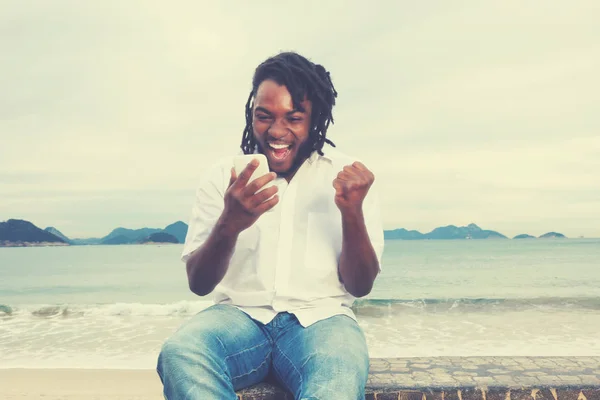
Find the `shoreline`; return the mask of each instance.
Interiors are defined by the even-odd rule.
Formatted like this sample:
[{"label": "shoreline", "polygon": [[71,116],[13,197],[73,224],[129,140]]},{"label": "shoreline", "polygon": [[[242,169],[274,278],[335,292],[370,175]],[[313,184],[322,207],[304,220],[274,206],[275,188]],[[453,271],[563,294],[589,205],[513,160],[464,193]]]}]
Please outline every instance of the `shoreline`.
[{"label": "shoreline", "polygon": [[59,247],[72,246],[68,243],[62,242],[23,242],[19,241],[15,242],[11,241],[0,241],[0,248],[7,247],[5,248],[22,247]]},{"label": "shoreline", "polygon": [[[515,241],[518,242],[554,242],[577,241],[595,241],[600,240],[600,237],[568,237],[560,238],[556,237],[540,238],[536,237],[529,239],[520,239],[519,238],[486,238],[480,239],[458,238],[454,239],[450,238],[436,239],[413,239],[391,238],[386,238],[385,242],[459,242],[506,242]],[[14,248],[37,247],[109,247],[122,246],[169,245],[179,245],[183,246],[183,243],[159,242],[133,243],[111,244],[90,243],[82,244],[51,242],[22,242],[0,241],[0,248]]]},{"label": "shoreline", "polygon": [[17,248],[31,247],[72,247],[95,246],[111,247],[118,246],[123,246],[138,245],[142,246],[149,245],[183,245],[183,243],[159,242],[132,243],[116,244],[78,244],[51,242],[13,242],[5,241],[0,243],[0,248],[12,248],[19,247]]}]

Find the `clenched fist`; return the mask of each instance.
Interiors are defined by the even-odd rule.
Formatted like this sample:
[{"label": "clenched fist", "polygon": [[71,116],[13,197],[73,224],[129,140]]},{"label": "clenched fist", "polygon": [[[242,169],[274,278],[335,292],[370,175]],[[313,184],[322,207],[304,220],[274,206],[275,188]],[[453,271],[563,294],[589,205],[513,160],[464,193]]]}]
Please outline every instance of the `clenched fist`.
[{"label": "clenched fist", "polygon": [[354,212],[362,210],[362,204],[375,178],[372,172],[360,162],[355,162],[351,165],[345,166],[341,172],[339,172],[336,178],[333,182],[333,186],[336,191],[335,198],[335,202],[342,213],[347,212]]}]

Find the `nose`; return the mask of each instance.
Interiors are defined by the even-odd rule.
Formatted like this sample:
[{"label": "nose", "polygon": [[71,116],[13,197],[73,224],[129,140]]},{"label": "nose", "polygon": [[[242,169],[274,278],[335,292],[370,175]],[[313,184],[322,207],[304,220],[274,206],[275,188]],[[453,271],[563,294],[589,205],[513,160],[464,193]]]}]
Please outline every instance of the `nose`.
[{"label": "nose", "polygon": [[284,137],[288,135],[289,131],[287,126],[286,123],[280,120],[277,119],[273,121],[273,122],[267,131],[268,135],[272,137],[274,139],[279,139]]}]

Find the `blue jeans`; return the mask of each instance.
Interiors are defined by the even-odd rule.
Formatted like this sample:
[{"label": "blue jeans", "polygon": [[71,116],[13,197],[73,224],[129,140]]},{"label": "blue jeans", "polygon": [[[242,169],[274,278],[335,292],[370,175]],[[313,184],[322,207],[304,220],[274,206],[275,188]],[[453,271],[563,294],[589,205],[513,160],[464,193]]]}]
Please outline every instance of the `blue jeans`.
[{"label": "blue jeans", "polygon": [[164,343],[158,359],[158,373],[163,383],[165,398],[169,400],[198,399],[236,399],[236,391],[263,381],[269,374],[298,399],[364,399],[364,391],[369,369],[369,359],[365,337],[357,323],[347,316],[337,315],[304,328],[292,314],[280,313],[269,323],[265,325],[251,318],[245,313],[230,305],[214,305],[199,313],[186,323]]}]

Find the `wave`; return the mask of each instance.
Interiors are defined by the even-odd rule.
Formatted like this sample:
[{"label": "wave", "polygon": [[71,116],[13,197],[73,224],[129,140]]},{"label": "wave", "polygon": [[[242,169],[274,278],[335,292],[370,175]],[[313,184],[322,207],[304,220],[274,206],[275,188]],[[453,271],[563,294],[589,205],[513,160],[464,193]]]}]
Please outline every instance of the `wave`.
[{"label": "wave", "polygon": [[117,317],[133,316],[146,317],[167,317],[190,316],[199,312],[212,304],[212,301],[181,301],[176,303],[160,304],[122,303],[89,305],[85,304],[61,304],[55,305],[45,304],[18,306],[13,306],[0,304],[0,317],[20,317],[25,316],[43,318],[54,318],[58,317],[69,318],[96,316]]},{"label": "wave", "polygon": [[429,312],[433,313],[454,312],[500,312],[534,310],[542,311],[565,310],[600,310],[600,297],[540,297],[536,298],[435,298],[413,299],[358,299],[353,306],[355,313],[365,315],[377,315],[393,313]]},{"label": "wave", "polygon": [[[352,308],[357,315],[378,316],[407,313],[424,313],[499,312],[532,310],[545,311],[568,310],[600,310],[600,297],[540,297],[538,298],[435,298],[413,299],[357,299]],[[182,301],[166,304],[121,303],[107,304],[50,304],[15,306],[0,304],[0,318],[22,317],[51,318],[106,317],[182,317],[191,316],[211,305],[212,301]]]}]

